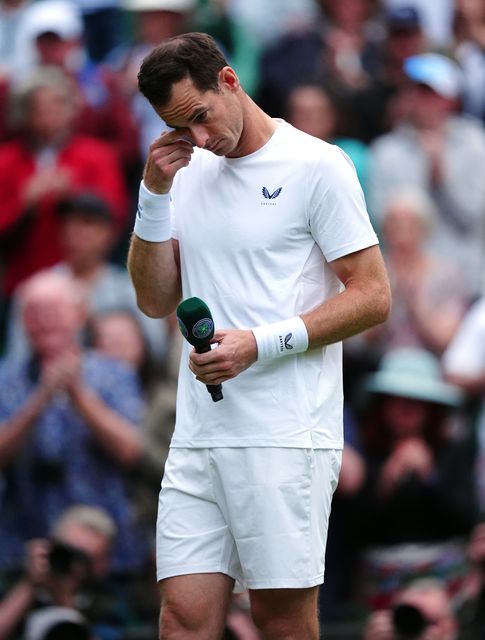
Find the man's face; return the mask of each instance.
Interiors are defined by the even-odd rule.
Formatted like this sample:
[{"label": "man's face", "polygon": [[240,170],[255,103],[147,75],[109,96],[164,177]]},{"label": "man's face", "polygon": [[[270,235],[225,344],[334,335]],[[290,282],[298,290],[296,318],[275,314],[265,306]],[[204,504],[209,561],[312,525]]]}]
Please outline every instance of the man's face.
[{"label": "man's face", "polygon": [[79,214],[74,214],[66,217],[60,225],[60,238],[65,260],[76,270],[98,265],[105,261],[114,241],[115,231],[109,221],[94,219],[79,212]]},{"label": "man's face", "polygon": [[190,138],[194,145],[208,150],[219,156],[237,156],[243,130],[243,117],[241,105],[238,98],[239,84],[236,76],[230,67],[226,67],[219,73],[219,92],[213,91],[201,92],[194,85],[191,79],[187,77],[173,85],[171,97],[167,105],[156,110],[167,125],[179,131],[181,135]]},{"label": "man's face", "polygon": [[30,101],[28,117],[28,127],[31,133],[36,139],[44,144],[54,144],[64,137],[71,129],[75,115],[75,107],[72,100],[71,101],[60,91],[50,87],[41,87],[32,96]]},{"label": "man's face", "polygon": [[76,338],[82,324],[79,306],[69,295],[59,291],[43,291],[39,290],[31,293],[25,303],[23,312],[24,324],[27,335],[33,348],[43,357],[50,357],[58,354],[76,342]]}]

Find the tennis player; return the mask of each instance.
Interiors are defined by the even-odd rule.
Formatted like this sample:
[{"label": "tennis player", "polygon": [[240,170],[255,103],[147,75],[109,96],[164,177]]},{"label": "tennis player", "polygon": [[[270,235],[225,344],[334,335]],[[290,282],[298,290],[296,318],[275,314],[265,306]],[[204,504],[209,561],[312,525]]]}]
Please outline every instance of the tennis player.
[{"label": "tennis player", "polygon": [[[139,74],[139,89],[171,130],[162,134],[150,147],[139,192],[139,206],[127,263],[141,308],[151,317],[163,317],[173,312],[182,298],[198,296],[211,308],[216,328],[213,350],[199,355],[185,343],[179,375],[176,424],[160,493],[157,530],[157,572],[161,587],[160,637],[164,640],[216,640],[221,637],[231,591],[248,588],[253,618],[266,640],[317,640],[319,635],[317,605],[318,586],[323,582],[325,549],[332,495],[337,485],[343,444],[341,340],[387,319],[390,303],[389,283],[353,165],[339,148],[318,140],[263,112],[241,87],[238,77],[209,35],[194,33],[174,37],[153,50],[143,61]],[[223,383],[225,399],[213,403],[204,385]]]}]

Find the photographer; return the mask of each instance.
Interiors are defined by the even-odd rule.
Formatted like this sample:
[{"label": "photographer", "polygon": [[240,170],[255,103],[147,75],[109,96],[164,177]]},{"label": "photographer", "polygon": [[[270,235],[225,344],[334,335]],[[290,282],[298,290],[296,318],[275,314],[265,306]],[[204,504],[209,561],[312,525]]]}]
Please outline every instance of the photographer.
[{"label": "photographer", "polygon": [[438,581],[427,579],[420,579],[411,583],[397,594],[392,607],[388,609],[376,611],[371,614],[365,628],[363,640],[457,640],[457,622],[452,610],[450,599],[447,592]]},{"label": "photographer", "polygon": [[7,640],[17,637],[24,627],[29,625],[29,620],[39,609],[57,607],[61,607],[76,611],[80,609],[86,601],[84,591],[88,584],[105,579],[110,569],[110,552],[116,532],[115,526],[110,516],[100,508],[82,505],[71,507],[64,511],[55,524],[50,539],[37,539],[29,541],[26,546],[25,572],[0,603],[0,640]]}]

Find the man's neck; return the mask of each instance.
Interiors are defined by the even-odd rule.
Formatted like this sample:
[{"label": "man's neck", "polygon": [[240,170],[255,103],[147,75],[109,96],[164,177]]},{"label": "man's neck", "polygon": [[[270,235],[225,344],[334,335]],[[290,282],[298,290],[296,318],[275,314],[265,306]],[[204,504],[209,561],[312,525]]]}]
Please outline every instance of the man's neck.
[{"label": "man's neck", "polygon": [[243,130],[238,145],[227,157],[232,158],[244,157],[253,153],[264,146],[273,135],[278,125],[277,121],[272,118],[259,108],[249,96],[245,96],[246,103],[243,124]]}]

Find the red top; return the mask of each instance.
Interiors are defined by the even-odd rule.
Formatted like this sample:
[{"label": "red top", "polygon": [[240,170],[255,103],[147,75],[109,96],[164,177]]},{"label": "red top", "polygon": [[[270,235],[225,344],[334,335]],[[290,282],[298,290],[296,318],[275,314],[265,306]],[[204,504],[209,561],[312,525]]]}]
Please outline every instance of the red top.
[{"label": "red top", "polygon": [[[2,243],[4,270],[4,291],[9,296],[19,282],[40,269],[51,266],[61,259],[57,230],[58,224],[56,212],[57,198],[52,195],[45,196],[28,212],[22,197],[22,190],[36,170],[35,157],[24,141],[14,140],[0,146],[0,239]],[[56,164],[69,171],[72,177],[72,193],[88,191],[106,199],[111,208],[120,229],[126,225],[128,210],[128,196],[119,160],[114,150],[107,143],[82,135],[73,135],[58,154]]]}]

